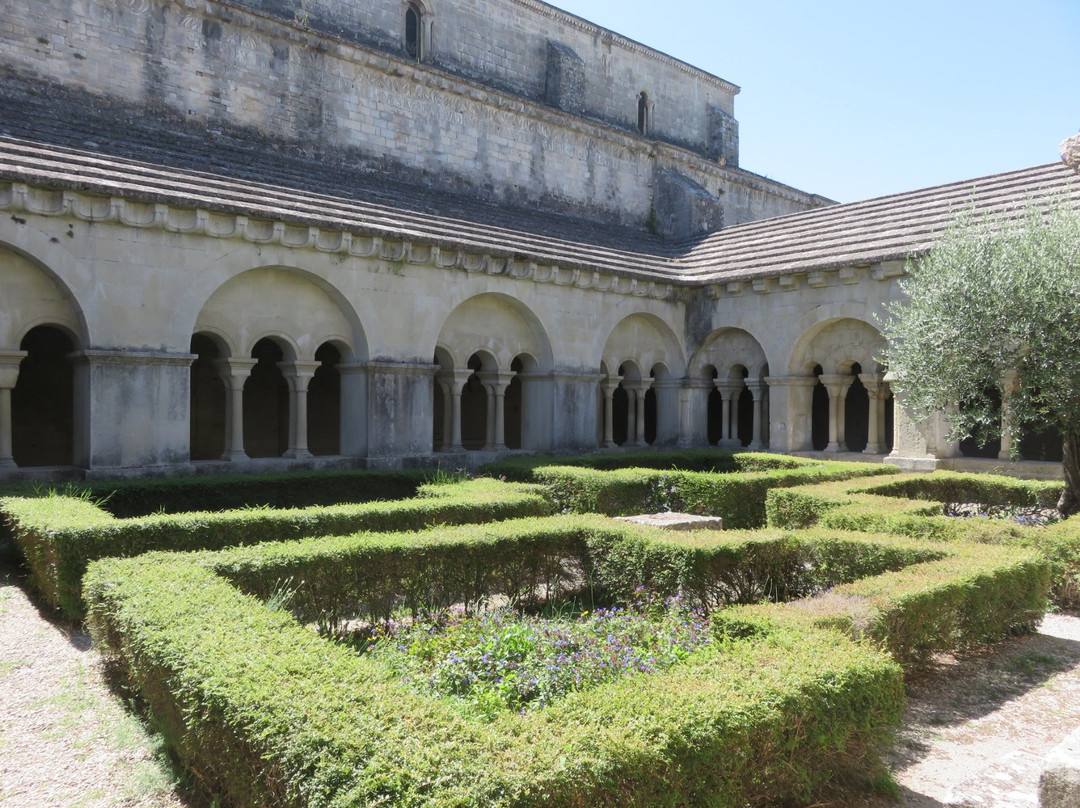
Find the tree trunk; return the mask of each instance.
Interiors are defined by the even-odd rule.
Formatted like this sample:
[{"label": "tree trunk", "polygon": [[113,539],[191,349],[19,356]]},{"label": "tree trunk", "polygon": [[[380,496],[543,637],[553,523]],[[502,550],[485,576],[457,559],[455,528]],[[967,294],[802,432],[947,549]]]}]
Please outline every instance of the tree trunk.
[{"label": "tree trunk", "polygon": [[1064,438],[1063,455],[1063,463],[1065,482],[1065,486],[1058,503],[1058,508],[1064,518],[1080,512],[1080,432],[1067,432]]}]

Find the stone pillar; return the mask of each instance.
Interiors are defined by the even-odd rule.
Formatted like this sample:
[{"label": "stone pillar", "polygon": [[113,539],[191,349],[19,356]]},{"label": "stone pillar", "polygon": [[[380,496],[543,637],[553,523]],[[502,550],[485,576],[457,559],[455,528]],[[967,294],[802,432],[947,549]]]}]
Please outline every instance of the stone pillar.
[{"label": "stone pillar", "polygon": [[367,455],[367,368],[363,362],[337,365],[341,385],[340,454],[349,457],[363,457]]},{"label": "stone pillar", "polygon": [[113,469],[160,466],[187,466],[190,462],[190,365],[197,357],[192,354],[143,351],[84,350],[71,355],[75,370],[74,462],[89,469]]},{"label": "stone pillar", "polygon": [[683,414],[680,430],[679,447],[702,446],[708,445],[708,397],[714,386],[712,380],[699,378],[687,378],[683,384],[683,396],[682,400]]},{"label": "stone pillar", "polygon": [[764,379],[769,388],[770,398],[770,449],[787,452],[807,451],[812,449],[812,405],[813,389],[817,383],[816,376],[770,376]]},{"label": "stone pillar", "polygon": [[11,393],[18,379],[20,364],[23,358],[28,354],[24,351],[6,351],[0,353],[0,471],[8,470],[16,468],[12,451],[12,426]]},{"label": "stone pillar", "polygon": [[821,375],[818,380],[826,387],[829,397],[829,442],[824,452],[837,453],[841,451],[839,420],[841,409],[840,402],[847,392],[853,380],[853,376],[831,375]]},{"label": "stone pillar", "polygon": [[884,454],[886,446],[883,440],[884,404],[886,389],[883,383],[881,374],[859,374],[859,378],[866,390],[869,398],[868,429],[867,445],[862,452],[868,454]]},{"label": "stone pillar", "polygon": [[290,390],[288,446],[282,457],[290,459],[306,459],[312,457],[308,447],[307,393],[309,382],[321,364],[314,362],[281,362],[277,365],[282,371]]},{"label": "stone pillar", "polygon": [[680,396],[682,383],[680,379],[665,378],[654,380],[651,387],[655,394],[656,412],[656,433],[653,445],[664,445],[669,446],[677,444],[680,440]]},{"label": "stone pillar", "polygon": [[628,415],[632,414],[633,431],[630,431],[628,423],[628,444],[635,447],[643,447],[647,445],[645,438],[645,394],[652,385],[652,378],[636,381],[624,386],[627,390],[628,394],[632,392],[634,396],[634,404],[628,408]]},{"label": "stone pillar", "polygon": [[604,400],[604,435],[602,445],[603,448],[614,448],[616,445],[613,440],[613,396],[616,389],[617,389],[622,377],[609,377],[602,385]]},{"label": "stone pillar", "polygon": [[763,406],[766,383],[764,379],[746,379],[746,384],[753,397],[753,416],[752,439],[747,449],[751,451],[760,451],[764,449],[764,444],[762,438]]},{"label": "stone pillar", "polygon": [[512,372],[507,373],[489,372],[480,373],[481,381],[488,392],[487,425],[487,444],[485,448],[500,451],[508,450],[505,441],[505,391],[516,374]]},{"label": "stone pillar", "polygon": [[257,362],[255,359],[229,358],[216,360],[215,364],[225,387],[227,415],[225,426],[225,448],[221,460],[238,461],[249,459],[244,449],[243,430],[243,391],[245,384]]},{"label": "stone pillar", "polygon": [[[433,417],[434,377],[439,365],[404,362],[376,361],[367,364],[367,438],[369,459],[412,457],[428,454],[431,450]],[[458,427],[458,443],[460,447],[460,427]],[[460,409],[460,386],[457,401]],[[469,370],[464,377],[472,374]]]},{"label": "stone pillar", "polygon": [[[746,385],[744,381],[722,380],[716,380],[715,386],[722,396],[722,431],[719,447],[736,448],[741,447],[741,443],[738,439],[737,433],[737,399]],[[733,421],[736,425],[733,429]]]}]

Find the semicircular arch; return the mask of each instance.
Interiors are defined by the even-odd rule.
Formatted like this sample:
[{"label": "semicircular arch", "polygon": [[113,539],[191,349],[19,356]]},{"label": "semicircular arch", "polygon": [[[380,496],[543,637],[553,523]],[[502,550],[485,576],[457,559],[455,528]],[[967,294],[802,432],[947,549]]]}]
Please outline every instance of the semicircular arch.
[{"label": "semicircular arch", "polygon": [[681,377],[685,371],[686,366],[682,350],[678,339],[668,324],[658,317],[647,313],[635,313],[627,316],[614,326],[605,343],[601,359],[609,369],[616,369],[630,361],[645,373],[658,364],[664,365],[673,377]]},{"label": "semicircular arch", "polygon": [[233,276],[220,285],[208,296],[193,324],[192,333],[203,331],[215,333],[225,339],[237,355],[246,356],[258,340],[264,337],[280,337],[292,345],[299,360],[313,361],[315,351],[323,344],[330,341],[347,350],[342,353],[344,361],[364,361],[367,357],[367,342],[361,323],[353,308],[339,291],[320,276],[298,268],[274,265],[247,270]]},{"label": "semicircular arch", "polygon": [[472,355],[478,353],[491,355],[499,370],[507,371],[516,356],[526,354],[534,358],[541,370],[550,370],[553,363],[553,355],[547,330],[533,311],[521,301],[506,295],[489,292],[470,297],[458,305],[446,318],[435,342],[436,346],[451,356],[456,367],[462,367]]}]

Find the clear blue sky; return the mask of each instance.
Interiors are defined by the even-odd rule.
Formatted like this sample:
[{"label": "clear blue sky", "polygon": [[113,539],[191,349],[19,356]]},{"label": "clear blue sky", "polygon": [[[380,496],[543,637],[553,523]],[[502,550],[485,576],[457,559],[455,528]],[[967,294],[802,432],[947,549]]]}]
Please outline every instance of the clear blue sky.
[{"label": "clear blue sky", "polygon": [[1028,0],[1021,2],[958,0],[739,0],[554,0],[554,5],[697,66],[742,87],[735,107],[740,126],[742,167],[796,187],[845,202],[1055,161],[1061,140],[1080,131],[1080,0]]}]

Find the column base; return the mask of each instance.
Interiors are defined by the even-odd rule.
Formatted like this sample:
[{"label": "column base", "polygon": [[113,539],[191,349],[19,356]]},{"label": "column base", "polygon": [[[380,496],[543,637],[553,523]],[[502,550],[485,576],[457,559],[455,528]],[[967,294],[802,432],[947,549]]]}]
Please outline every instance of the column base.
[{"label": "column base", "polygon": [[287,459],[300,460],[309,459],[313,457],[309,450],[305,449],[289,449],[281,456]]},{"label": "column base", "polygon": [[763,442],[759,441],[752,441],[746,448],[745,446],[745,451],[751,452],[755,452],[762,451],[765,449]]},{"label": "column base", "polygon": [[840,444],[836,442],[833,442],[828,444],[824,450],[825,453],[838,453],[842,450]]},{"label": "column base", "polygon": [[604,449],[613,449],[618,445],[613,442],[615,441],[602,441],[599,446]]},{"label": "column base", "polygon": [[886,450],[885,445],[881,444],[868,444],[866,448],[863,451],[864,454],[885,454]]},{"label": "column base", "polygon": [[220,459],[224,461],[234,462],[243,461],[250,459],[244,450],[227,450],[222,455]]},{"label": "column base", "polygon": [[0,458],[0,471],[8,471],[13,470],[18,468],[17,464],[13,460],[12,458]]}]

